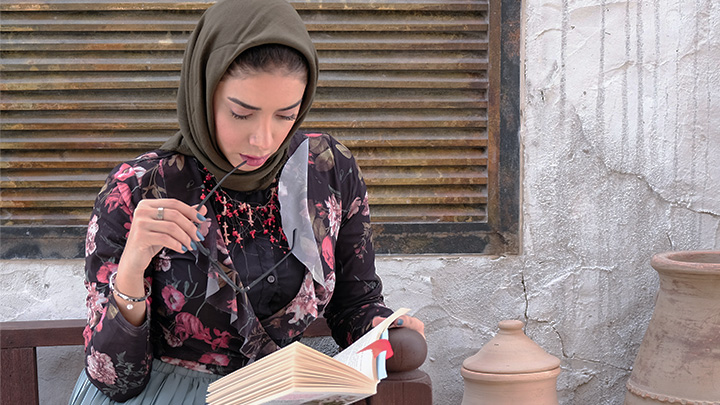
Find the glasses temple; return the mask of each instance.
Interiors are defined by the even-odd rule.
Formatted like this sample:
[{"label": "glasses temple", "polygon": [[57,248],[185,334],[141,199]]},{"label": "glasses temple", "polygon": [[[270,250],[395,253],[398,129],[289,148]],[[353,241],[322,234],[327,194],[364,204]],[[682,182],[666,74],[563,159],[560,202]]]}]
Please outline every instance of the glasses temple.
[{"label": "glasses temple", "polygon": [[210,259],[210,252],[202,243],[198,243],[197,247],[200,252],[207,257],[210,263],[221,278],[235,290],[240,291],[241,290],[229,277],[225,272],[219,265],[216,260]]},{"label": "glasses temple", "polygon": [[[219,276],[236,291],[240,291],[241,290],[227,275],[215,260],[211,259],[209,250],[201,243],[198,243],[197,246],[199,251],[208,258],[211,264],[215,269]],[[204,206],[213,194],[227,178],[241,167],[247,163],[247,161],[243,161],[224,176],[221,179],[207,194],[196,209],[197,213]]]},{"label": "glasses temple", "polygon": [[244,287],[239,291],[245,293],[267,276],[274,270],[290,256],[294,247],[296,239],[296,230],[298,229],[293,229],[293,241],[292,239],[293,246],[290,247],[288,253],[285,254],[285,256],[268,270],[266,271],[247,286]]},{"label": "glasses temple", "polygon": [[247,161],[243,161],[235,167],[229,172],[224,176],[222,178],[211,190],[205,197],[197,207],[196,210],[198,213],[205,204],[213,194],[228,177],[241,167],[247,163]]},{"label": "glasses temple", "polygon": [[293,229],[292,238],[292,246],[290,246],[288,252],[283,258],[257,278],[247,286],[241,288],[234,283],[216,261],[210,258],[209,251],[202,243],[197,244],[198,250],[209,259],[210,263],[214,268],[220,277],[238,293],[246,293],[274,270],[290,256],[294,248],[296,241],[296,233],[297,229]]},{"label": "glasses temple", "polygon": [[[210,258],[209,251],[205,246],[200,243],[197,246],[201,253],[206,256],[220,277],[237,292],[246,293],[274,270],[290,256],[294,247],[296,240],[296,229],[293,229],[292,242],[293,246],[291,246],[289,252],[278,262],[247,286],[242,288],[238,287],[229,277],[219,265],[216,260]],[[196,209],[199,213],[200,210],[225,180],[229,176],[241,167],[247,163],[247,161],[243,161],[235,167],[229,172],[214,186],[197,207]]]}]

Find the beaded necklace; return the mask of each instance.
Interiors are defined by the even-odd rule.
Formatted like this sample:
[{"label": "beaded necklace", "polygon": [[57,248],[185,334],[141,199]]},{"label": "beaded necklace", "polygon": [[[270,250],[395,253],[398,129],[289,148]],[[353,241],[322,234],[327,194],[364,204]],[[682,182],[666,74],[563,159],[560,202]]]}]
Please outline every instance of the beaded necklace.
[{"label": "beaded necklace", "polygon": [[[286,253],[289,249],[286,237],[282,229],[279,219],[279,205],[277,191],[277,179],[269,188],[269,195],[265,204],[258,204],[239,201],[231,197],[222,187],[218,187],[210,201],[213,205],[217,220],[226,245],[229,247],[231,243],[236,243],[240,248],[244,247],[245,241],[259,237],[258,233],[266,236],[272,245],[280,248]],[[199,165],[204,175],[203,180],[203,191],[201,195],[201,199],[205,198],[207,191],[212,189],[217,183],[214,176],[203,166]]]}]

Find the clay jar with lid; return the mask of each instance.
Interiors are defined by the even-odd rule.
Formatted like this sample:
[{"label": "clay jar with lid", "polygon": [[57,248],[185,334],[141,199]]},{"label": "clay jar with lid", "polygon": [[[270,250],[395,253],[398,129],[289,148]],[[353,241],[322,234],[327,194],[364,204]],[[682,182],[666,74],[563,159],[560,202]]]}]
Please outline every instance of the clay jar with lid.
[{"label": "clay jar with lid", "polygon": [[465,384],[462,405],[558,405],[556,385],[557,377],[560,372],[560,359],[549,354],[524,334],[523,329],[524,323],[517,320],[504,320],[499,323],[499,333],[481,348],[479,352],[464,361],[461,371]]}]

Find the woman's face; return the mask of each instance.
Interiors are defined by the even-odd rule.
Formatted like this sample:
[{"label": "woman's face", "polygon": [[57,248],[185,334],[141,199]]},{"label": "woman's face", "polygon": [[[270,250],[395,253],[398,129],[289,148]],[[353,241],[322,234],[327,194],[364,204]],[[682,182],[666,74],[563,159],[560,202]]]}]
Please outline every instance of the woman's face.
[{"label": "woman's face", "polygon": [[306,84],[301,75],[277,72],[273,73],[258,72],[240,77],[227,77],[219,83],[214,93],[213,104],[216,136],[219,147],[229,162],[235,166],[246,160],[248,162],[238,170],[247,171],[257,170],[280,146],[288,135],[297,117],[302,100]]}]

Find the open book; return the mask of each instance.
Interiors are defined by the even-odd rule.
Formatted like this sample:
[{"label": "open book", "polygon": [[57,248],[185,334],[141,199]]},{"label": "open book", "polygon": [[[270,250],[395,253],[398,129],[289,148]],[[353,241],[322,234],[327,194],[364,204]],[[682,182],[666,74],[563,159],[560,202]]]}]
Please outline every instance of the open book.
[{"label": "open book", "polygon": [[334,357],[330,357],[299,342],[295,342],[210,384],[206,400],[209,405],[218,405],[241,404],[245,405],[262,404],[284,405],[305,404],[327,404],[338,405],[351,403],[375,394],[378,382],[385,377],[385,352],[377,353],[387,341],[387,329],[394,320],[409,311],[406,307],[398,310],[347,348]]}]

